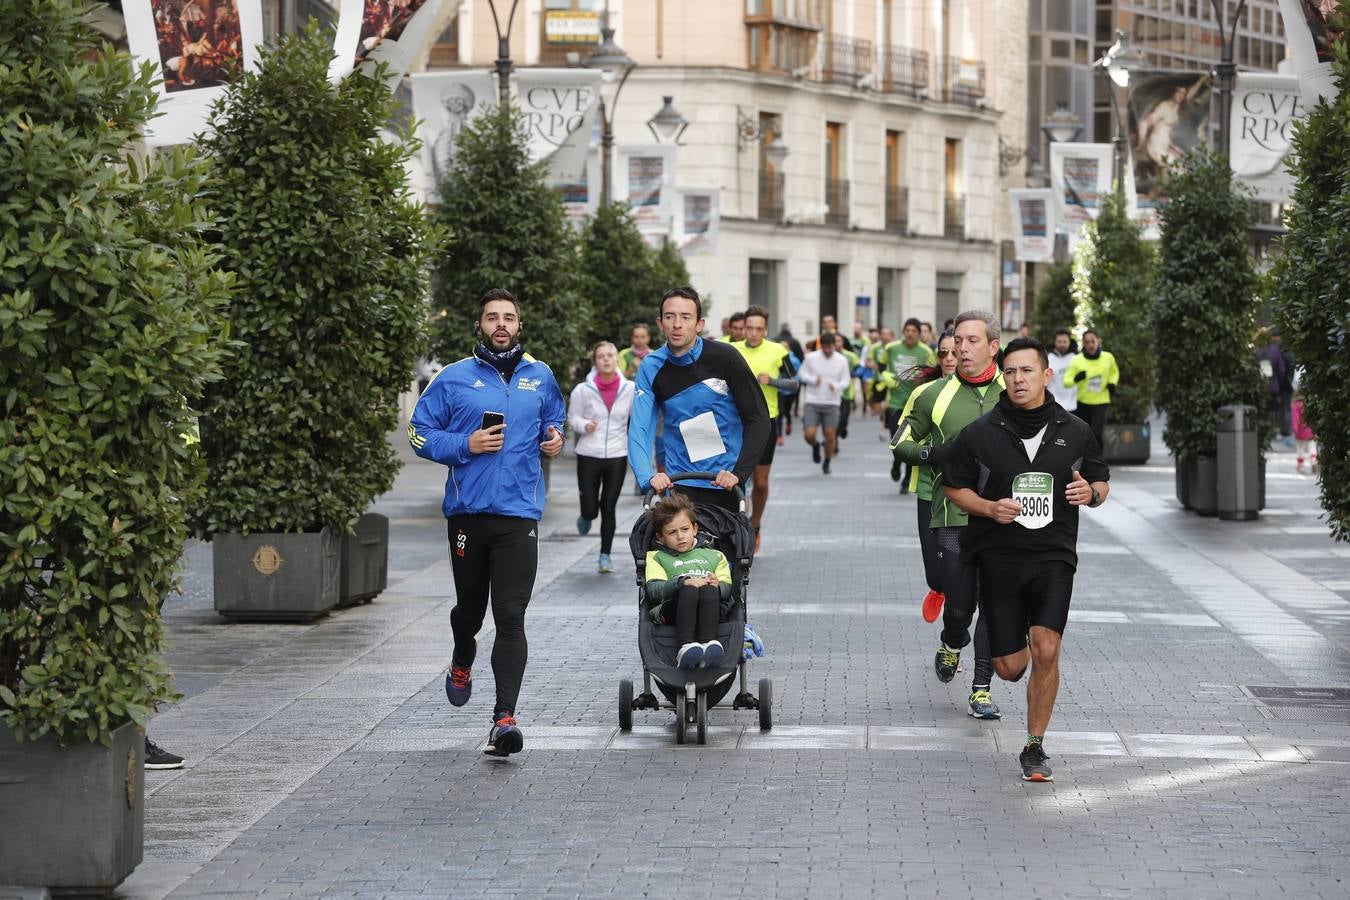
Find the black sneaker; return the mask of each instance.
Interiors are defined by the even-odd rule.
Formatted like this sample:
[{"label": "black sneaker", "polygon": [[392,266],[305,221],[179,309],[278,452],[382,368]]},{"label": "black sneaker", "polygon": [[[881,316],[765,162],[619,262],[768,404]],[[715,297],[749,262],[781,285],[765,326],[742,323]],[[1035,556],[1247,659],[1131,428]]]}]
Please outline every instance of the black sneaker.
[{"label": "black sneaker", "polygon": [[825,458],[822,464],[822,468],[823,474],[827,474],[827,475],[831,473],[831,458]]},{"label": "black sneaker", "polygon": [[890,471],[890,477],[893,482],[899,482],[901,478],[901,461],[899,458],[895,458],[892,463]]},{"label": "black sneaker", "polygon": [[1033,743],[1024,748],[1019,757],[1019,761],[1022,768],[1022,780],[1030,782],[1053,782],[1053,777],[1051,769],[1046,763],[1048,757],[1040,743]]},{"label": "black sneaker", "polygon": [[506,715],[497,719],[490,732],[488,740],[484,753],[491,756],[504,757],[518,752],[523,749],[523,735],[512,715]]},{"label": "black sneaker", "polygon": [[935,672],[941,682],[948,683],[953,680],[959,668],[960,656],[960,650],[952,651],[944,644],[940,644],[935,656],[934,663]]},{"label": "black sneaker", "polygon": [[822,460],[822,449],[819,443],[812,444],[812,458],[814,463],[819,464]]},{"label": "black sneaker", "polygon": [[180,756],[168,752],[147,737],[145,739],[145,758],[144,769],[164,770],[180,768],[184,765],[184,759]]}]

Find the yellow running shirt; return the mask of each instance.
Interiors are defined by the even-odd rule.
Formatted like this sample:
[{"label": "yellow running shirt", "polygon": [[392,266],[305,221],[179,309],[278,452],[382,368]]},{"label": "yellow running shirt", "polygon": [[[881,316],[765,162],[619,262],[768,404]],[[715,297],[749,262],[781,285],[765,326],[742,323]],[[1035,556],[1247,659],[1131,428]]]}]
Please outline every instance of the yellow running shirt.
[{"label": "yellow running shirt", "polygon": [[[787,357],[789,351],[779,343],[766,338],[757,346],[751,349],[745,341],[732,342],[732,346],[738,350],[746,360],[751,370],[757,377],[764,373],[773,379],[780,378],[783,360]],[[778,389],[772,385],[760,384],[768,406],[770,421],[775,420],[779,413]]]}]

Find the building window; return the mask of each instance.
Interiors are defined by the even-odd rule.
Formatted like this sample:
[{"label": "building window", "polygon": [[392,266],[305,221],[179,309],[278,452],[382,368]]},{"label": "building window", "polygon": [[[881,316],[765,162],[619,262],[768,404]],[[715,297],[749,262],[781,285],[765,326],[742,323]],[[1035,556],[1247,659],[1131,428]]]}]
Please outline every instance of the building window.
[{"label": "building window", "polygon": [[747,53],[748,67],[755,70],[787,73],[809,68],[814,60],[819,34],[828,27],[828,6],[825,0],[746,0],[745,19],[747,26]]},{"label": "building window", "polygon": [[452,15],[450,20],[431,46],[428,58],[428,68],[445,68],[459,65],[459,14],[457,10]]},{"label": "building window", "polygon": [[905,234],[908,230],[908,193],[904,183],[903,168],[903,134],[897,131],[888,130],[885,135],[885,228],[889,231]]},{"label": "building window", "polygon": [[961,166],[961,153],[960,140],[948,138],[945,142],[944,219],[943,234],[947,238],[961,239],[965,237],[965,210]]},{"label": "building window", "polygon": [[849,217],[849,185],[844,176],[843,165],[845,127],[842,123],[827,122],[825,130],[824,167],[824,191],[826,210],[825,222],[829,224],[847,225]]},{"label": "building window", "polygon": [[779,300],[778,284],[780,263],[775,260],[750,258],[748,266],[748,305],[761,306],[770,311],[771,320],[783,321]]},{"label": "building window", "polygon": [[782,130],[781,116],[770,113],[760,113],[759,118],[759,128],[760,136],[758,218],[765,221],[782,222],[785,212],[785,181],[783,172],[777,171],[764,152],[764,148],[774,141]]}]

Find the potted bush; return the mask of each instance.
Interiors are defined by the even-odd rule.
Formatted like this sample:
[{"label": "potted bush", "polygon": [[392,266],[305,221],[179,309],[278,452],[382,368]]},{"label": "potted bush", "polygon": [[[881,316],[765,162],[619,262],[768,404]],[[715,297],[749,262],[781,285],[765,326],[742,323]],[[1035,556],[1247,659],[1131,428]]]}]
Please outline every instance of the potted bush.
[{"label": "potted bush", "polygon": [[1054,263],[1046,271],[1046,276],[1036,293],[1031,325],[1032,334],[1048,347],[1053,347],[1055,332],[1060,329],[1076,330],[1076,308],[1072,289],[1073,269],[1069,263]]},{"label": "potted bush", "polygon": [[1160,346],[1157,358],[1160,385],[1159,406],[1166,418],[1163,437],[1176,462],[1178,500],[1186,507],[1208,515],[1217,513],[1216,454],[1220,406],[1244,403],[1258,410],[1258,447],[1267,447],[1270,436],[1263,379],[1254,361],[1251,341],[1261,304],[1257,279],[1248,248],[1247,227],[1250,217],[1245,198],[1236,190],[1226,159],[1200,146],[1175,163],[1164,191],[1170,200],[1162,212],[1159,277],[1152,317]]},{"label": "potted bush", "polygon": [[[1281,328],[1284,342],[1302,371],[1300,390],[1304,419],[1317,437],[1321,502],[1335,540],[1350,541],[1350,418],[1350,385],[1345,366],[1350,353],[1347,325],[1350,315],[1350,191],[1345,174],[1350,170],[1350,42],[1343,37],[1333,42],[1333,70],[1339,93],[1334,102],[1319,102],[1295,128],[1291,168],[1296,180],[1292,209],[1287,215],[1288,232],[1282,240],[1283,254],[1275,265],[1277,285],[1276,319]],[[1350,9],[1342,3],[1332,33],[1341,35],[1350,24]]]},{"label": "potted bush", "polygon": [[220,368],[216,342],[230,285],[199,233],[208,216],[198,198],[203,168],[184,152],[158,154],[150,163],[126,156],[156,106],[152,66],[136,72],[127,57],[102,48],[82,20],[92,8],[62,0],[18,0],[0,5],[0,408],[0,745],[0,799],[5,831],[0,840],[0,881],[78,892],[108,892],[142,860],[144,723],[156,704],[174,696],[159,649],[163,631],[158,605],[175,587],[179,557],[187,532],[185,506],[199,491],[203,473],[197,451],[184,437],[193,429],[189,403]]},{"label": "potted bush", "polygon": [[[382,589],[387,556],[387,522],[357,521],[376,497],[391,488],[400,463],[388,436],[397,426],[398,395],[407,388],[424,341],[426,282],[435,234],[405,185],[404,164],[416,149],[409,130],[380,138],[396,107],[381,75],[352,74],[333,86],[327,79],[331,38],[314,26],[262,52],[260,68],[233,82],[212,118],[215,130],[203,146],[213,165],[208,187],[219,222],[213,234],[228,269],[237,274],[239,299],[230,307],[230,335],[239,344],[220,381],[206,392],[201,432],[212,487],[194,514],[196,528],[214,542],[215,609],[228,618],[307,620],[322,614],[340,601],[345,559],[352,600]],[[354,535],[344,553],[342,535]]]},{"label": "potted bush", "polygon": [[1128,217],[1124,196],[1113,193],[1104,199],[1099,217],[1085,226],[1085,235],[1075,253],[1073,290],[1078,309],[1078,319],[1099,333],[1104,349],[1115,355],[1120,371],[1120,382],[1111,403],[1110,420],[1105,429],[1103,450],[1108,463],[1146,463],[1150,454],[1149,418],[1156,388],[1156,363],[1150,319],[1152,294],[1157,257],[1152,246],[1143,240],[1140,226]]}]

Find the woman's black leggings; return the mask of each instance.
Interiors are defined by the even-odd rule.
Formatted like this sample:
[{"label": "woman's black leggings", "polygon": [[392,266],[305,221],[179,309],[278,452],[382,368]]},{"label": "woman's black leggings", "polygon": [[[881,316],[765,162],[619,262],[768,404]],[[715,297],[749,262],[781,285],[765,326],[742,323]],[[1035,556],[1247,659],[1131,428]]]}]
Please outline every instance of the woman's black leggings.
[{"label": "woman's black leggings", "polygon": [[941,566],[935,536],[931,527],[931,500],[924,500],[920,498],[917,502],[917,527],[926,582],[930,590],[942,592]]},{"label": "woman's black leggings", "polygon": [[717,639],[717,631],[720,620],[720,600],[719,589],[715,584],[697,587],[681,586],[676,596],[675,621],[677,639],[681,645],[695,641],[703,643]]},{"label": "woman's black leggings", "polygon": [[601,553],[610,554],[616,529],[616,505],[621,493],[628,468],[626,456],[616,457],[606,459],[579,455],[577,459],[577,475],[580,498],[581,516],[593,521],[598,515],[601,519]]},{"label": "woman's black leggings", "polygon": [[531,598],[538,564],[538,523],[534,520],[489,514],[455,515],[447,519],[456,601],[450,616],[454,641],[453,664],[470,667],[476,656],[476,637],[481,629],[490,597],[496,631],[491,660],[496,689],[495,719],[514,714],[527,659],[527,643],[524,625],[525,612]]}]

